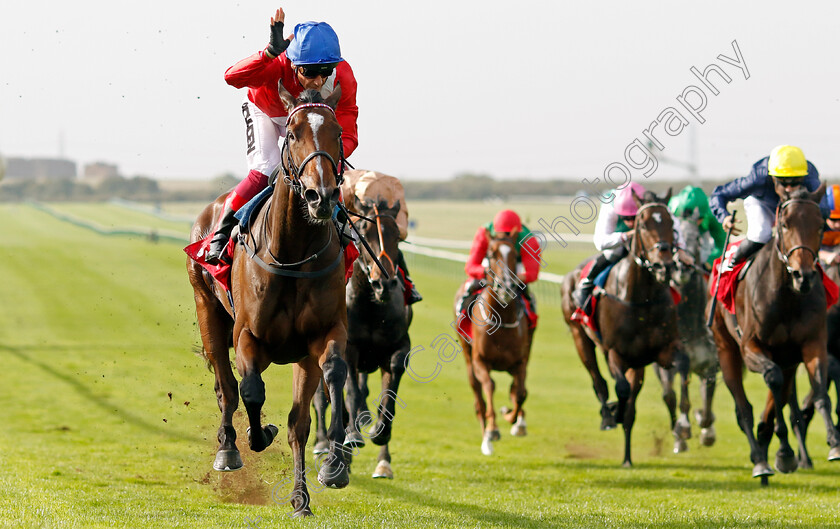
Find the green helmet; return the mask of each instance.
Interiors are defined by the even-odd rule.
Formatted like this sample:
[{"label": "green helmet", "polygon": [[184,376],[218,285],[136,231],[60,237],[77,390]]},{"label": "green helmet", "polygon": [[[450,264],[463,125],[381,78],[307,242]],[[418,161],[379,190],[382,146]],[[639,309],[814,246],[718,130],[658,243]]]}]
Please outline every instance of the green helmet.
[{"label": "green helmet", "polygon": [[705,231],[709,229],[708,222],[713,215],[710,208],[708,198],[704,191],[700,188],[695,186],[688,186],[683,189],[676,196],[672,197],[669,203],[669,208],[677,218],[697,215],[695,218],[704,219],[700,227]]}]

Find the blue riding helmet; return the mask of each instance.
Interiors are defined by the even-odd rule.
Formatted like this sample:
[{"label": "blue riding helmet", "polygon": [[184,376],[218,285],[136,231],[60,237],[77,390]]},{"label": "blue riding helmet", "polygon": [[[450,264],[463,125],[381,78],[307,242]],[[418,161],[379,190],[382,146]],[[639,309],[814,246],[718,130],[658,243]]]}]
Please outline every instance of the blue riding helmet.
[{"label": "blue riding helmet", "polygon": [[314,64],[336,63],[342,61],[338,36],[330,25],[325,22],[318,22],[310,21],[297,24],[294,30],[294,37],[286,50],[287,57],[295,66]]}]

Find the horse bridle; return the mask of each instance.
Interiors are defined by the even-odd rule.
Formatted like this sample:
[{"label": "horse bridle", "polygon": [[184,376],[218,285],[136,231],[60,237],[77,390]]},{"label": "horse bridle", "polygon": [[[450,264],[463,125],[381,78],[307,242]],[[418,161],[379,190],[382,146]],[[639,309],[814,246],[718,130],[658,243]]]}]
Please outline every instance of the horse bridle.
[{"label": "horse bridle", "polygon": [[[523,309],[520,303],[515,316],[513,322],[509,323],[500,322],[500,326],[504,328],[513,328],[519,325]],[[494,272],[494,279],[493,284],[488,284],[488,288],[495,293],[494,297],[498,300],[500,296],[497,289],[497,284],[501,283],[499,275]],[[495,240],[505,241],[509,243],[515,253],[516,250],[516,244],[513,237],[491,237]],[[512,291],[519,286],[515,284],[512,285],[503,285],[504,291]],[[488,265],[491,260],[491,255],[488,248],[486,256],[488,260]],[[505,266],[510,272],[515,274],[515,270],[510,270],[510,269],[505,262]],[[508,277],[506,273],[504,277]]]},{"label": "horse bridle", "polygon": [[303,171],[307,164],[316,158],[323,157],[329,161],[338,186],[342,185],[344,178],[344,167],[347,163],[344,158],[343,147],[343,142],[339,139],[339,157],[338,164],[329,153],[322,150],[312,151],[298,166],[292,158],[289,143],[288,127],[293,116],[299,111],[310,108],[326,108],[335,118],[335,110],[328,105],[321,103],[307,103],[295,107],[289,114],[286,121],[287,132],[281,150],[281,166],[285,183],[291,187],[301,198],[305,198],[306,188],[301,179]]},{"label": "horse bridle", "polygon": [[[376,224],[378,237],[380,246],[380,251],[378,255],[374,260],[380,259],[384,256],[391,264],[395,274],[397,273],[398,267],[391,257],[387,253],[385,250],[384,239],[382,228],[381,218],[384,217],[390,218],[396,220],[394,216],[379,213],[378,206],[374,203],[374,215],[370,216],[363,216],[359,215],[359,217],[369,222]],[[361,259],[361,265],[369,282],[372,282],[371,275],[371,268],[364,259]],[[386,273],[386,278],[390,279],[390,275]],[[381,263],[377,263],[381,270],[382,268]]]},{"label": "horse bridle", "polygon": [[799,198],[791,198],[779,204],[776,210],[775,221],[778,231],[776,245],[777,255],[785,266],[788,273],[793,275],[794,269],[790,266],[789,258],[796,250],[807,250],[817,262],[818,258],[818,252],[805,245],[797,245],[785,252],[783,238],[779,221],[779,217],[783,210],[789,205],[795,203],[804,203],[813,205],[819,209],[819,204],[811,200]]},{"label": "horse bridle", "polygon": [[[665,204],[658,202],[652,202],[641,206],[636,213],[636,221],[634,224],[634,239],[641,249],[641,255],[634,253],[634,261],[640,266],[646,269],[649,273],[653,274],[664,267],[665,268],[674,267],[673,263],[670,265],[664,265],[658,262],[653,264],[648,258],[648,251],[642,239],[639,235],[639,231],[641,223],[638,221],[640,213],[647,209],[654,207],[661,207],[664,211],[664,215],[671,215]],[[652,246],[651,250],[669,251],[673,254],[678,250],[677,246],[661,240],[660,240]]]}]

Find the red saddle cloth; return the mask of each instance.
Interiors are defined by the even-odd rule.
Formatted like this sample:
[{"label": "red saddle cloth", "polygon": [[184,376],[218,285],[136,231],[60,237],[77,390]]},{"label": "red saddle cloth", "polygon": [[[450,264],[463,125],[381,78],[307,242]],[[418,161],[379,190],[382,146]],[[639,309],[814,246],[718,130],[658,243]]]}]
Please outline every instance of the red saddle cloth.
[{"label": "red saddle cloth", "polygon": [[[739,281],[738,277],[741,271],[747,263],[747,260],[737,264],[733,267],[731,262],[736,250],[742,241],[737,241],[729,245],[723,255],[715,260],[712,267],[712,271],[709,283],[711,295],[715,295],[715,289],[718,288],[717,300],[731,313],[735,314],[735,300]],[[840,289],[823,271],[822,267],[818,263],[817,268],[821,276],[826,295],[826,302],[829,307],[837,302],[840,295]],[[716,287],[719,279],[720,286]],[[723,258],[723,266],[720,265]]]},{"label": "red saddle cloth", "polygon": [[[458,330],[461,335],[473,339],[471,320],[467,313],[469,306],[468,305],[462,309],[458,321]],[[529,329],[532,329],[536,327],[538,316],[528,299],[524,296],[520,295],[515,302],[522,303],[529,325]],[[483,288],[475,292],[476,296],[480,295]]]},{"label": "red saddle cloth", "polygon": [[[593,289],[593,295],[590,300],[586,311],[579,307],[576,308],[571,317],[571,321],[577,321],[593,330],[600,336],[600,332],[595,315],[595,310],[599,296],[594,295],[595,291]],[[579,278],[582,279],[587,276],[589,271],[594,264],[594,260],[585,264],[581,271]],[[670,292],[675,305],[680,303],[681,298],[680,293],[671,285]],[[597,288],[603,288],[606,281],[606,275],[601,281],[601,274],[595,282]],[[606,271],[607,276],[612,268],[612,264]]]},{"label": "red saddle cloth", "polygon": [[[231,265],[221,261],[215,265],[207,263],[204,258],[213,234],[213,232],[203,239],[189,245],[184,248],[186,254],[209,272],[219,283],[226,291],[230,291],[230,271]],[[357,247],[351,243],[344,250],[345,282],[349,279],[353,272],[353,265],[359,254]],[[226,260],[232,263],[233,259],[234,244],[227,244],[225,251]]]}]

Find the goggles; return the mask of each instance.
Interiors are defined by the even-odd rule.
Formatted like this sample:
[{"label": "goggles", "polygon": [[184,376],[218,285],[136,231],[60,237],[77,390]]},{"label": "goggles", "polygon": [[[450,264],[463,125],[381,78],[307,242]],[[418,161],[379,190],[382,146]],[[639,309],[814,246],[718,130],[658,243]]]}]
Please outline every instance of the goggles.
[{"label": "goggles", "polygon": [[326,78],[332,75],[335,67],[331,64],[325,65],[312,64],[314,65],[305,65],[299,66],[297,71],[306,78],[313,79],[320,76]]}]

